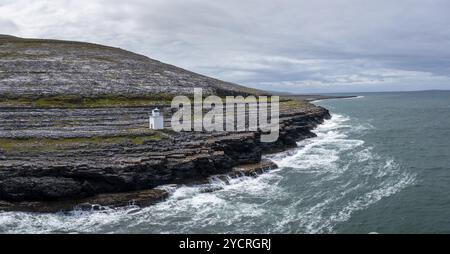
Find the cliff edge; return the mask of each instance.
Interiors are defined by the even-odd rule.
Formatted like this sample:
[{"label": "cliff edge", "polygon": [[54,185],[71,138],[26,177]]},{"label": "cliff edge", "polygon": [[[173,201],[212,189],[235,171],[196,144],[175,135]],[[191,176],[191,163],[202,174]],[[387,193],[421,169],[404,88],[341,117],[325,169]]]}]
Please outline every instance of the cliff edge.
[{"label": "cliff edge", "polygon": [[[311,130],[330,116],[327,110],[298,99],[284,98],[280,106],[280,138],[274,143],[260,143],[260,132],[175,132],[170,130],[170,100],[176,95],[192,95],[192,87],[201,87],[206,95],[259,95],[268,93],[200,75],[123,50],[89,43],[50,40],[26,39],[0,35],[0,210],[17,210],[46,212],[71,209],[75,206],[140,204],[149,205],[170,195],[159,186],[170,184],[190,184],[204,181],[210,176],[219,174],[254,173],[260,169],[275,166],[261,161],[261,154],[280,151],[296,146],[296,141],[314,136]],[[148,114],[155,105],[159,106],[166,119],[164,130],[148,130]]]}]

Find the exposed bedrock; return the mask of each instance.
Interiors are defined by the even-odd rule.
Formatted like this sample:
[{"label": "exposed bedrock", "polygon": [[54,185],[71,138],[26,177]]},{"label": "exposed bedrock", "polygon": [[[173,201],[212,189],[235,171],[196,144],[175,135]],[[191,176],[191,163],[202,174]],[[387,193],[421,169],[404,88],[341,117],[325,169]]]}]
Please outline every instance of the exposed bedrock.
[{"label": "exposed bedrock", "polygon": [[[45,152],[33,151],[10,151],[8,156],[3,155],[0,173],[0,198],[9,201],[29,201],[40,200],[45,201],[87,197],[102,193],[121,192],[149,189],[166,184],[179,184],[199,181],[211,175],[229,172],[235,166],[260,162],[262,154],[280,151],[296,146],[296,141],[315,136],[311,130],[329,116],[327,110],[317,107],[313,113],[282,117],[280,135],[279,139],[272,143],[261,143],[259,133],[246,132],[242,133],[179,133],[167,134],[170,138],[164,138],[139,145],[114,144],[100,148],[96,147],[73,150],[62,150]],[[24,157],[19,160],[19,155]]]},{"label": "exposed bedrock", "polygon": [[[190,184],[203,181],[212,175],[236,173],[236,167],[246,165],[242,170],[249,174],[271,166],[261,162],[261,154],[277,152],[296,146],[296,141],[315,136],[311,130],[330,116],[327,110],[297,99],[283,99],[280,105],[280,137],[275,143],[261,143],[259,132],[173,132],[170,127],[170,102],[174,95],[191,95],[194,86],[204,88],[204,95],[259,95],[268,93],[200,75],[123,50],[99,45],[75,42],[27,39],[5,36],[0,37],[0,210],[15,210],[50,211],[79,204],[150,204],[167,197],[167,193],[155,187],[168,184]],[[162,107],[166,128],[162,130],[148,130],[148,115],[155,105]]]}]

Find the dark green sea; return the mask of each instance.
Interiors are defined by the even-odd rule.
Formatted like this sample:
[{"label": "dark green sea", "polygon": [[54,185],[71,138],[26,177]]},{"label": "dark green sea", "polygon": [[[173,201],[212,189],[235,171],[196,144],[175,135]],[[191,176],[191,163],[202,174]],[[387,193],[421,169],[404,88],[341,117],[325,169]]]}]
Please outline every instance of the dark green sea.
[{"label": "dark green sea", "polygon": [[298,148],[268,157],[279,165],[278,169],[254,178],[230,179],[230,185],[218,180],[209,183],[224,188],[214,192],[202,192],[205,186],[181,187],[165,186],[173,193],[167,201],[145,208],[130,207],[100,211],[74,211],[69,213],[43,214],[8,212],[0,212],[0,232],[23,233],[249,233],[450,233],[450,92],[434,91],[432,92],[374,93],[358,94],[357,98],[318,101],[314,103],[330,110],[332,117],[314,131],[318,137],[298,142]]}]

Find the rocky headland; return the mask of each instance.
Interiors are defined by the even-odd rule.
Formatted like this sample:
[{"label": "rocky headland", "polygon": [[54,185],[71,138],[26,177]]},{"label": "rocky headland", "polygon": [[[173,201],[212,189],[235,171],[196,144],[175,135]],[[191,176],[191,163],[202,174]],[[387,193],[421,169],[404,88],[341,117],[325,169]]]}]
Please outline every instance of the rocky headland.
[{"label": "rocky headland", "polygon": [[[260,143],[261,132],[173,132],[170,127],[170,100],[177,95],[192,96],[192,87],[202,87],[205,95],[269,95],[268,92],[253,89],[207,77],[133,53],[121,49],[87,43],[51,40],[25,39],[9,36],[0,36],[0,210],[12,210],[49,212],[72,209],[76,207],[89,209],[102,206],[147,205],[163,200],[170,194],[161,186],[207,182],[210,177],[254,175],[275,167],[273,163],[262,160],[262,154],[282,151],[296,146],[297,141],[315,136],[311,130],[330,116],[328,111],[299,98],[285,96],[280,99],[280,138],[274,143]],[[164,130],[148,130],[148,115],[155,106],[161,108],[166,120]]]}]

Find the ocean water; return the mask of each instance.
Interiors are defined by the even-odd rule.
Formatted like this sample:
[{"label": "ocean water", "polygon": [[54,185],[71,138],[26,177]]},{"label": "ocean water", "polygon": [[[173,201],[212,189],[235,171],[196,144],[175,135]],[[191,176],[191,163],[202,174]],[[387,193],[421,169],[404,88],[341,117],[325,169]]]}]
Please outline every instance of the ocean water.
[{"label": "ocean water", "polygon": [[283,153],[267,156],[279,165],[279,169],[263,174],[256,178],[246,177],[230,180],[230,185],[218,180],[211,181],[210,185],[222,186],[221,190],[208,193],[201,192],[205,186],[175,188],[171,186],[164,186],[173,193],[168,200],[147,208],[129,207],[99,211],[74,211],[69,213],[43,214],[11,212],[0,212],[0,232],[5,233],[364,233],[450,233],[450,92],[412,92],[408,93],[379,93],[361,94],[356,98],[318,101],[314,103],[329,108],[333,117],[314,131],[318,137],[299,142],[297,148]]}]

